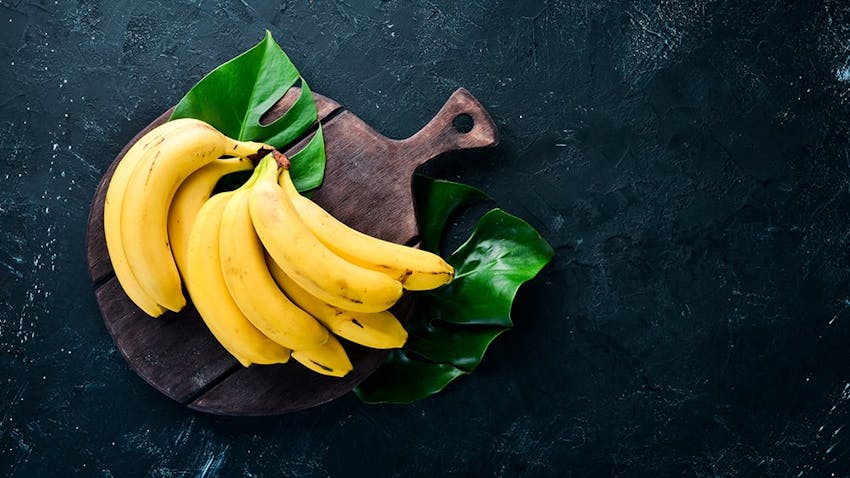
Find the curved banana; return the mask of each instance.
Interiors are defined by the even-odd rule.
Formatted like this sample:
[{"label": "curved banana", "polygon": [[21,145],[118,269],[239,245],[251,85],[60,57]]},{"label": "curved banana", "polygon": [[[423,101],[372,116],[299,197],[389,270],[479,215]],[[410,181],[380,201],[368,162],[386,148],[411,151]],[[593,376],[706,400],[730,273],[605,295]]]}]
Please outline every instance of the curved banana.
[{"label": "curved banana", "polygon": [[[352,264],[333,253],[310,231],[298,215],[288,197],[278,183],[278,167],[272,155],[267,155],[258,166],[260,177],[250,191],[249,202],[250,215],[257,233],[269,254],[282,269],[302,287],[315,296],[332,305],[349,310],[365,312],[375,312],[388,309],[399,299],[403,291],[400,283],[383,274]],[[289,169],[283,169],[281,174],[288,179]]]},{"label": "curved banana", "polygon": [[235,192],[225,208],[221,219],[220,240],[220,255],[223,277],[233,299],[243,313],[254,326],[270,339],[290,349],[312,349],[320,346],[328,340],[329,332],[325,327],[309,314],[291,302],[278,287],[266,264],[264,250],[251,222],[248,203],[251,184],[256,174],[241,188]]},{"label": "curved banana", "polygon": [[144,291],[159,304],[169,310],[178,311],[185,305],[179,273],[169,246],[167,228],[168,209],[176,190],[186,177],[204,165],[223,155],[242,157],[252,156],[271,148],[264,144],[237,141],[227,137],[208,124],[198,120],[184,118],[172,121],[180,124],[166,134],[160,134],[154,142],[142,142],[142,156],[132,173],[132,177],[126,188],[122,208],[120,225],[124,249],[127,261]]},{"label": "curved banana", "polygon": [[340,342],[331,334],[326,343],[319,347],[313,349],[303,350],[293,350],[291,354],[292,358],[311,370],[320,374],[338,377],[342,377],[354,368],[351,362]]},{"label": "curved banana", "polygon": [[165,311],[142,287],[129,265],[124,251],[123,238],[121,232],[121,217],[125,192],[132,176],[133,170],[144,157],[163,136],[184,125],[178,122],[168,122],[151,131],[135,143],[118,163],[108,186],[104,204],[104,230],[108,253],[116,276],[123,289],[128,296],[139,308],[152,317],[157,317]]},{"label": "curved banana", "polygon": [[253,167],[252,162],[244,158],[235,157],[217,159],[194,172],[181,183],[169,207],[167,227],[169,242],[178,269],[184,278],[186,273],[186,257],[189,236],[196,216],[201,207],[210,196],[219,180],[225,175],[236,172],[249,170]]},{"label": "curved banana", "polygon": [[289,197],[301,218],[312,232],[334,253],[353,263],[388,275],[394,279],[400,281],[405,289],[417,291],[434,289],[450,282],[454,275],[454,268],[438,255],[423,250],[386,241],[367,235],[349,227],[335,218],[314,202],[298,193],[292,182],[287,180],[281,175],[280,184]]},{"label": "curved banana", "polygon": [[198,213],[189,240],[187,258],[186,286],[192,300],[200,315],[210,330],[222,346],[246,367],[252,363],[263,364],[282,363],[287,362],[290,356],[290,351],[266,337],[244,316],[230,295],[223,276],[220,260],[219,241],[222,213],[234,193],[226,192],[215,195],[206,202]]},{"label": "curved banana", "polygon": [[323,323],[332,332],[338,336],[367,347],[382,349],[397,348],[403,346],[406,341],[408,334],[396,317],[388,311],[372,313],[364,313],[344,310],[330,305],[312,296],[286,275],[273,260],[267,258],[269,270],[277,283],[294,303]]}]

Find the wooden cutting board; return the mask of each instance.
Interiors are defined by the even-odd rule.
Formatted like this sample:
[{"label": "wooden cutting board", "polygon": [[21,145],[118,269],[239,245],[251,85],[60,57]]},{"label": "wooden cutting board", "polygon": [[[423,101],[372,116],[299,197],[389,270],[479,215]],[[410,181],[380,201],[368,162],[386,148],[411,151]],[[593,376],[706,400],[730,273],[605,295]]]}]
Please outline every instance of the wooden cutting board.
[{"label": "wooden cutting board", "polygon": [[[304,409],[328,402],[350,391],[377,368],[388,352],[367,348],[342,340],[355,369],[343,378],[326,377],[310,371],[294,361],[284,364],[243,367],[220,346],[190,303],[183,311],[153,319],[137,308],[124,293],[113,273],[103,233],[103,207],[107,187],[116,166],[129,148],[146,132],[168,120],[170,109],[151,123],[126,145],[105,173],[96,191],[89,217],[87,233],[87,250],[90,274],[98,304],[108,330],[121,353],[135,372],[163,394],[193,409],[213,414],[258,416],[280,414]],[[391,241],[408,244],[416,241],[418,232],[411,188],[412,175],[418,166],[437,156],[450,151],[495,146],[498,142],[497,130],[488,113],[468,91],[459,88],[431,121],[417,133],[402,141],[384,137],[338,103],[321,95],[315,95],[326,144],[327,163],[324,183],[312,196],[313,200],[344,222],[361,231]],[[294,88],[265,115],[264,122],[278,118],[298,96]],[[289,153],[299,150],[309,140],[309,135],[282,151]],[[395,311],[402,318],[407,312],[409,302],[400,302]]]}]

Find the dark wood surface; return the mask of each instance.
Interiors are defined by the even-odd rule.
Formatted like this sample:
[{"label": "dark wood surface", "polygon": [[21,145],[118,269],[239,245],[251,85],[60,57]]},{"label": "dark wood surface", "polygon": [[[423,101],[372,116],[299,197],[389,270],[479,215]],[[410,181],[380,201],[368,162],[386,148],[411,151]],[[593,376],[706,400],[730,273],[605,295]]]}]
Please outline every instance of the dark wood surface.
[{"label": "dark wood surface", "polygon": [[[124,147],[100,181],[90,211],[87,233],[87,251],[90,275],[104,321],[116,345],[133,370],[152,386],[167,396],[196,410],[223,415],[273,415],[304,409],[330,401],[348,392],[375,370],[386,355],[386,351],[373,350],[344,342],[355,369],[344,378],[325,377],[309,371],[295,362],[279,365],[242,367],[217,343],[190,303],[183,311],[154,319],[147,316],[130,301],[114,277],[103,236],[103,205],[106,189],[115,167],[132,144],[146,132],[168,119],[168,110],[145,128]],[[399,243],[411,243],[418,235],[411,188],[411,177],[418,166],[439,155],[450,151],[493,146],[498,142],[497,131],[487,112],[469,92],[459,88],[431,121],[409,139],[395,140],[384,137],[336,102],[321,95],[315,95],[326,143],[327,163],[324,184],[312,195],[315,201],[344,222],[366,233]],[[280,116],[297,95],[291,90],[262,119],[270,121]],[[471,129],[458,129],[454,123],[462,115],[472,120]],[[298,150],[309,140],[309,135],[283,151],[290,153]],[[403,317],[409,308],[409,302],[397,305],[396,313]]]}]

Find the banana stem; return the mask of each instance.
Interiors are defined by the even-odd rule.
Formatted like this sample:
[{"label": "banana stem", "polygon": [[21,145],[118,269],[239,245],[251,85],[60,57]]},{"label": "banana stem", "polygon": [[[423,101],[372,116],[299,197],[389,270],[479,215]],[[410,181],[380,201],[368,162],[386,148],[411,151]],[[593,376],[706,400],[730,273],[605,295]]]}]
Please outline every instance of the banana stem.
[{"label": "banana stem", "polygon": [[275,149],[272,152],[272,154],[279,167],[283,169],[289,169],[291,165],[290,160],[286,156]]}]

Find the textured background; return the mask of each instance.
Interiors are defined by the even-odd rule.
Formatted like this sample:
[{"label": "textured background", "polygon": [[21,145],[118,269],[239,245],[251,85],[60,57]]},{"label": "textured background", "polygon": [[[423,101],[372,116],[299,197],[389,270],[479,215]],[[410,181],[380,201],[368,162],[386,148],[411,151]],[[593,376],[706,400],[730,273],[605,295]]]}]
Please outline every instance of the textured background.
[{"label": "textured background", "polygon": [[[850,467],[850,274],[850,7],[842,0],[818,2],[676,0],[662,1],[258,1],[0,0],[0,475],[15,476],[389,476],[846,476]],[[350,395],[317,409],[270,419],[231,419],[196,414],[162,396],[139,379],[118,354],[100,318],[87,276],[83,239],[89,204],[100,176],[122,146],[209,70],[259,41],[268,27],[315,89],[335,99],[389,137],[407,137],[427,121],[456,87],[465,86],[484,104],[499,126],[503,144],[493,152],[443,157],[427,167],[431,173],[477,185],[492,194],[499,206],[530,221],[558,250],[551,265],[521,291],[513,313],[517,327],[497,340],[479,370],[434,397],[410,406],[366,406]]]}]

